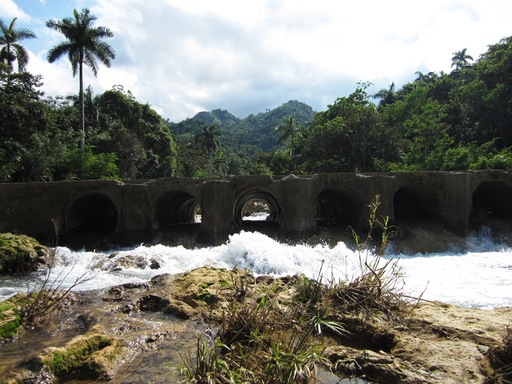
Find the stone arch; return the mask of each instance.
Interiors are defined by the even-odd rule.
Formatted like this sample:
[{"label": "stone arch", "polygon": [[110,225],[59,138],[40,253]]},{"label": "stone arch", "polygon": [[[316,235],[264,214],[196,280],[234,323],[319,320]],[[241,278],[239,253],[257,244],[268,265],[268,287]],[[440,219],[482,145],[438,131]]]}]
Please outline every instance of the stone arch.
[{"label": "stone arch", "polygon": [[512,187],[509,185],[501,181],[484,181],[475,189],[472,195],[472,220],[476,222],[481,221],[486,217],[497,218],[512,218]]},{"label": "stone arch", "polygon": [[193,224],[199,223],[201,220],[200,216],[201,212],[199,202],[195,196],[183,191],[174,191],[165,194],[159,198],[155,205],[154,212],[154,229],[166,229],[176,225]]},{"label": "stone arch", "polygon": [[410,182],[399,189],[395,194],[393,199],[394,215],[395,220],[413,218],[439,218],[440,201],[435,191],[430,187],[419,182]]},{"label": "stone arch", "polygon": [[317,195],[316,200],[315,220],[318,225],[323,226],[338,226],[357,225],[361,223],[364,215],[363,210],[364,206],[359,196],[349,188],[341,186],[332,186],[324,189]]},{"label": "stone arch", "polygon": [[282,210],[281,205],[273,194],[267,190],[255,189],[254,190],[248,191],[241,195],[237,200],[234,206],[234,214],[235,222],[238,226],[242,226],[245,222],[244,217],[248,210],[250,205],[256,202],[266,207],[268,212],[265,218],[260,220],[254,220],[257,221],[262,221],[280,224],[281,222]]},{"label": "stone arch", "polygon": [[98,193],[87,193],[76,198],[71,204],[67,214],[67,230],[76,233],[99,233],[110,234],[116,231],[118,223],[118,211],[114,203],[105,195]]}]

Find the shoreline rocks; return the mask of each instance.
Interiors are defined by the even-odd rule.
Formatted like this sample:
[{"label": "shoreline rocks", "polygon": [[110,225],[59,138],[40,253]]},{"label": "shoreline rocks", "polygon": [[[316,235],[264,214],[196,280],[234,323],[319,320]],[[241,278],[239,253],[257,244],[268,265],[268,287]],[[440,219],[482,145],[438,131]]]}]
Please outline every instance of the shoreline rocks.
[{"label": "shoreline rocks", "polygon": [[[71,376],[76,384],[91,379],[108,380],[112,383],[122,383],[124,377],[150,374],[155,383],[178,381],[179,373],[171,365],[179,366],[181,358],[196,351],[198,336],[212,342],[228,311],[243,303],[255,306],[264,297],[273,300],[284,311],[293,304],[300,276],[280,278],[265,276],[255,278],[249,270],[236,269],[232,271],[205,267],[177,275],[160,274],[147,283],[122,285],[105,290],[76,293],[73,305],[51,319],[45,331],[58,336],[48,340],[41,330],[22,330],[15,340],[3,343],[0,353],[0,376],[9,377],[4,383],[29,383],[35,376],[45,377],[46,383],[64,382]],[[333,306],[328,320],[343,323],[348,332],[346,337],[329,335],[323,355],[330,363],[325,368],[342,377],[359,377],[364,380],[381,383],[483,383],[494,370],[489,356],[503,346],[512,320],[512,308],[498,308],[494,310],[467,309],[443,303],[422,301],[410,304],[407,312],[402,314],[399,320],[391,319],[377,311],[371,314],[340,312]],[[20,342],[32,346],[31,356],[25,356],[15,361],[2,358],[12,349],[16,349]]]}]

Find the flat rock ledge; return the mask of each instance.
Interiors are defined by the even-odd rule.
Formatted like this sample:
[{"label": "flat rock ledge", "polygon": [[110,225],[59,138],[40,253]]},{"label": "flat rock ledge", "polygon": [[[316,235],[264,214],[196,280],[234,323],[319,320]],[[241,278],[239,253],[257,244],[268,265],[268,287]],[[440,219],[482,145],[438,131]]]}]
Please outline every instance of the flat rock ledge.
[{"label": "flat rock ledge", "polygon": [[[72,379],[74,383],[97,381],[121,383],[126,373],[140,369],[139,362],[148,360],[153,353],[190,336],[213,337],[230,305],[245,301],[256,304],[263,296],[270,297],[285,308],[294,302],[298,277],[273,278],[268,276],[254,277],[250,271],[238,269],[231,271],[221,269],[202,268],[177,275],[161,275],[144,284],[127,284],[100,291],[76,293],[70,307],[48,321],[45,332],[65,335],[38,343],[34,338],[41,334],[40,330],[21,330],[17,336],[3,342],[0,351],[0,383],[61,383]],[[493,310],[467,309],[438,302],[411,303],[411,308],[398,320],[389,321],[383,314],[366,315],[342,313],[333,308],[329,320],[343,322],[352,336],[343,338],[331,338],[323,353],[330,363],[325,369],[340,377],[360,377],[366,382],[391,383],[484,383],[494,370],[488,352],[503,345],[512,320],[512,308],[500,308]],[[31,352],[19,360],[3,359],[2,347],[15,349],[17,344],[32,344]],[[186,349],[194,350],[197,342],[193,341],[174,357],[177,366]],[[157,371],[170,375],[169,361]],[[149,315],[159,320],[149,327]]]}]

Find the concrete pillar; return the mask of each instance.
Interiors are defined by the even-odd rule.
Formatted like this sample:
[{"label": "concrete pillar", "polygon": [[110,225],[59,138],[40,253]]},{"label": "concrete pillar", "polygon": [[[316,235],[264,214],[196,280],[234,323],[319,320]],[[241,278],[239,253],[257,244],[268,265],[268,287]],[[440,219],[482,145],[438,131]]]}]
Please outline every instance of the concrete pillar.
[{"label": "concrete pillar", "polygon": [[117,185],[115,193],[110,196],[116,207],[118,215],[118,223],[116,233],[122,239],[132,239],[136,241],[144,241],[150,238],[153,232],[152,223],[152,205],[149,199],[147,188],[144,184],[127,184],[123,185]]},{"label": "concrete pillar", "polygon": [[201,225],[201,230],[205,240],[217,244],[224,242],[227,238],[234,226],[233,207],[235,198],[233,194],[234,191],[229,181],[221,180],[206,181],[202,187],[201,212],[202,216]]},{"label": "concrete pillar", "polygon": [[282,210],[281,233],[286,236],[293,235],[298,235],[316,227],[315,216],[315,202],[316,196],[315,194],[314,183],[309,180],[289,177],[291,178],[281,180],[280,191]]},{"label": "concrete pillar", "polygon": [[472,210],[472,191],[471,182],[473,177],[471,173],[463,172],[457,173],[447,173],[443,175],[443,182],[446,193],[442,200],[441,213],[441,218],[457,233],[461,235],[467,235],[470,230],[470,217]]}]

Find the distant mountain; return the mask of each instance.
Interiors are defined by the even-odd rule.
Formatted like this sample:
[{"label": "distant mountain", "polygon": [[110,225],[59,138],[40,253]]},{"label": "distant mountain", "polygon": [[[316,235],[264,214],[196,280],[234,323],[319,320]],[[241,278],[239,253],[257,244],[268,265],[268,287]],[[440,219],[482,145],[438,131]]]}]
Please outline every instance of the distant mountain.
[{"label": "distant mountain", "polygon": [[253,154],[261,151],[265,152],[269,152],[276,148],[279,135],[275,133],[275,128],[284,122],[284,117],[294,116],[299,125],[306,125],[313,120],[316,113],[309,105],[295,100],[291,100],[281,106],[269,111],[255,115],[252,114],[242,120],[233,115],[226,110],[216,109],[209,112],[200,112],[193,117],[176,124],[171,123],[170,127],[173,133],[178,136],[187,135],[194,135],[200,132],[200,125],[217,125],[223,134],[221,139],[223,147],[230,147],[236,152],[242,151],[248,154]]}]

